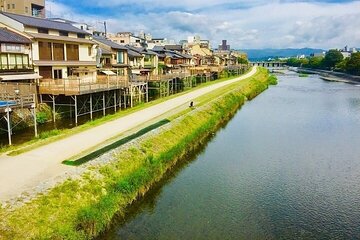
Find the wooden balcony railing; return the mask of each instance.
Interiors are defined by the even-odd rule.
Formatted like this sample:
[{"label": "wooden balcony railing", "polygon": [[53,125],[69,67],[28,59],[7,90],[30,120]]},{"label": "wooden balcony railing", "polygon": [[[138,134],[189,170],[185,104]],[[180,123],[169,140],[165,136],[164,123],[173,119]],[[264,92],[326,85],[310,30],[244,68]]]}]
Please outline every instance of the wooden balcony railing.
[{"label": "wooden balcony railing", "polygon": [[171,73],[173,74],[168,74],[154,75],[146,76],[148,75],[138,76],[134,77],[133,81],[140,81],[144,82],[151,81],[158,81],[169,80],[177,78],[183,78],[191,76],[189,73]]},{"label": "wooden balcony railing", "polygon": [[1,82],[0,85],[0,101],[8,102],[12,102],[12,105],[16,107],[21,107],[30,106],[34,103],[35,99],[34,97],[36,93],[36,88],[35,84],[27,83],[15,83]]},{"label": "wooden balcony railing", "polygon": [[128,76],[118,76],[98,75],[96,79],[89,77],[82,78],[76,77],[72,77],[65,79],[42,79],[39,85],[39,94],[65,95],[79,95],[110,90],[119,89],[123,88],[128,86]]}]

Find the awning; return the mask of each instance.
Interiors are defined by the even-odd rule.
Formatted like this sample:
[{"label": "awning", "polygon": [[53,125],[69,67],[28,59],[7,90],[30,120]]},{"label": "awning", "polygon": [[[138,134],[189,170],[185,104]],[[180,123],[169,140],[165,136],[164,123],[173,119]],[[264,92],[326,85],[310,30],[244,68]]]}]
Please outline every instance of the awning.
[{"label": "awning", "polygon": [[8,81],[23,80],[29,80],[40,79],[43,77],[36,73],[32,73],[34,74],[21,74],[5,75],[0,75],[0,80],[4,81]]},{"label": "awning", "polygon": [[112,71],[108,70],[105,70],[100,72],[107,74],[105,75],[109,75],[111,76],[118,75]]}]

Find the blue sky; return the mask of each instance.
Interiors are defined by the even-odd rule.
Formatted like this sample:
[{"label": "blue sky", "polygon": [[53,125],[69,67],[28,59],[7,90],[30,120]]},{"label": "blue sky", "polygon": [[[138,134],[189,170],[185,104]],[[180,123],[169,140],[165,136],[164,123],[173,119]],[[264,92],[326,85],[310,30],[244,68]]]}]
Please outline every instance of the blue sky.
[{"label": "blue sky", "polygon": [[151,34],[155,37],[164,37],[178,41],[192,35],[199,35],[204,39],[209,39],[215,47],[223,39],[227,39],[233,48],[280,48],[295,47],[340,48],[346,45],[360,47],[360,1],[336,1],[332,0],[322,1],[264,0],[183,0],[179,1],[161,0],[138,0],[133,2],[124,0],[47,0],[48,17],[62,17],[73,20],[90,23],[101,30],[102,26],[99,22],[107,21],[110,32],[127,31],[137,33],[141,31]]}]

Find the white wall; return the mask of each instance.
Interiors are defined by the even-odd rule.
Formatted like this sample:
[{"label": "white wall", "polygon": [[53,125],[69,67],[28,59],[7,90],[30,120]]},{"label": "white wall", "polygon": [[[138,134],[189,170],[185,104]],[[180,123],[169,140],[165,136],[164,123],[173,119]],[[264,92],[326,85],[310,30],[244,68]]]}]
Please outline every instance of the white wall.
[{"label": "white wall", "polygon": [[[94,52],[92,46],[93,45],[87,44],[83,44],[79,45],[79,61],[96,61]],[[89,55],[88,48],[91,47],[92,49],[90,57]]]},{"label": "white wall", "polygon": [[14,28],[14,29],[19,31],[22,32],[24,31],[24,27],[23,24],[20,23],[0,13],[0,23],[1,23],[12,28]]},{"label": "white wall", "polygon": [[32,44],[32,55],[33,61],[35,60],[39,60],[39,48],[38,41],[34,42]]}]

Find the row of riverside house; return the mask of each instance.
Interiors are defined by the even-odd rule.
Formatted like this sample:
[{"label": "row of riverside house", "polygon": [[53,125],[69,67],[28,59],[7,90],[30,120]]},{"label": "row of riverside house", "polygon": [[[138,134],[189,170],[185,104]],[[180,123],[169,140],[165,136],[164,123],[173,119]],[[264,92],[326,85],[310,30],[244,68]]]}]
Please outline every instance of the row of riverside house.
[{"label": "row of riverside house", "polygon": [[9,143],[11,136],[11,113],[18,108],[26,108],[32,110],[32,114],[36,117],[35,106],[42,103],[47,104],[52,107],[54,122],[60,114],[74,117],[76,124],[80,116],[89,115],[91,120],[98,111],[105,115],[109,111],[130,107],[142,102],[172,94],[194,86],[200,82],[217,79],[224,70],[240,73],[248,66],[241,66],[237,64],[238,55],[232,51],[224,52],[218,54],[210,48],[209,42],[192,42],[184,44],[169,44],[163,39],[152,39],[150,35],[136,36],[130,33],[106,34],[92,31],[88,25],[60,19],[49,19],[4,12],[0,12],[0,42],[1,46],[0,57],[0,116],[6,120],[8,127]]}]

